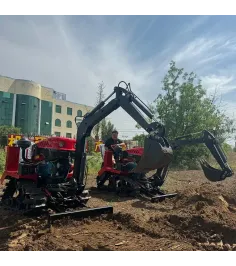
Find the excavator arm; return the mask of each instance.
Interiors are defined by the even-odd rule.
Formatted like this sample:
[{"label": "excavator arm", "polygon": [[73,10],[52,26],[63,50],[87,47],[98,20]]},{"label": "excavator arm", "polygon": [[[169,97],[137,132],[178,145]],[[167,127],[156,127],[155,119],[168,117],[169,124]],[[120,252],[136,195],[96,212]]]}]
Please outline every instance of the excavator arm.
[{"label": "excavator arm", "polygon": [[[115,87],[113,92],[103,101],[94,108],[91,112],[86,114],[83,119],[79,124],[77,123],[77,134],[75,155],[74,172],[73,171],[74,178],[77,182],[79,189],[83,190],[84,184],[83,185],[86,160],[86,156],[85,147],[86,137],[90,136],[93,127],[110,114],[120,107],[124,110],[144,129],[149,133],[145,144],[146,150],[145,163],[146,161],[146,172],[156,168],[160,161],[164,161],[164,165],[168,165],[172,159],[172,150],[168,142],[165,138],[165,129],[163,125],[157,122],[148,123],[141,113],[140,110],[144,113],[152,120],[153,115],[145,104],[131,91],[130,86],[126,84],[126,89],[119,86],[121,82]],[[160,157],[155,155],[160,151],[165,151],[164,154],[160,153]],[[106,104],[106,102],[114,95],[116,97]],[[149,151],[150,149],[154,151],[154,155],[153,157]],[[152,163],[148,165],[148,160]],[[77,121],[78,117],[74,118]]]},{"label": "excavator arm", "polygon": [[201,137],[195,138],[194,139],[194,135],[199,134],[199,133],[192,134],[183,136],[180,137],[175,139],[174,141],[170,142],[171,144],[172,149],[175,150],[182,147],[182,146],[189,145],[201,144],[205,144],[206,146],[209,150],[214,158],[220,166],[222,170],[216,169],[214,168],[209,165],[206,160],[200,160],[200,163],[204,173],[208,180],[215,182],[223,180],[227,177],[231,177],[234,173],[233,171],[227,162],[227,158],[219,143],[216,139],[209,131],[205,130],[201,132],[200,132]]}]

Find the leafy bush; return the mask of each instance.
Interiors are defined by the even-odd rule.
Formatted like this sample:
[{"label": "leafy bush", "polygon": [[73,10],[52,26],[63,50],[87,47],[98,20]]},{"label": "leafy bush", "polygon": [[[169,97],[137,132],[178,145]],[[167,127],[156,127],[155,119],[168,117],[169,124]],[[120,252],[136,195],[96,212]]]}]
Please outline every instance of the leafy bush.
[{"label": "leafy bush", "polygon": [[0,175],[4,170],[5,164],[5,160],[6,156],[5,152],[2,148],[0,151]]},{"label": "leafy bush", "polygon": [[8,134],[20,134],[21,130],[22,129],[11,126],[0,126],[0,147],[3,147],[7,145],[8,139]]}]

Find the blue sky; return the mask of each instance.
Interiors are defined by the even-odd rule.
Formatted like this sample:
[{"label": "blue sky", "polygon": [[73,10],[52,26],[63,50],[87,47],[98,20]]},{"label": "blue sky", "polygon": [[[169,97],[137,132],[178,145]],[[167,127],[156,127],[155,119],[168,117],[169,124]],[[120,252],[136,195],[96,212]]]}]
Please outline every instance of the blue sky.
[{"label": "blue sky", "polygon": [[[179,67],[184,67],[186,71],[195,71],[201,79],[209,94],[217,88],[218,94],[222,95],[225,111],[231,116],[236,109],[236,74],[235,70],[236,64],[236,16],[66,16],[0,16],[0,74],[12,77],[32,80],[66,94],[68,100],[90,105],[94,105],[96,98],[97,84],[103,80],[106,86],[105,92],[107,96],[121,79],[131,83],[132,90],[147,103],[154,100],[160,91],[161,81],[167,70],[170,61],[174,59]],[[124,111],[120,110],[110,116],[112,120],[122,135],[134,136],[136,132],[134,127],[135,123]]]}]

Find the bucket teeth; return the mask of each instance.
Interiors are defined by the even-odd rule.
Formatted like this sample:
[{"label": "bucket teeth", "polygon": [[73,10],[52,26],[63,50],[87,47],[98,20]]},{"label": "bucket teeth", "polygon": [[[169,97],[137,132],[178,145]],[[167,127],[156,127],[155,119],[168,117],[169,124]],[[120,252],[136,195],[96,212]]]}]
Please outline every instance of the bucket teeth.
[{"label": "bucket teeth", "polygon": [[224,180],[226,177],[226,175],[224,171],[214,168],[207,163],[207,161],[203,160],[201,161],[200,162],[201,166],[204,173],[207,179],[212,182],[216,182]]},{"label": "bucket teeth", "polygon": [[156,140],[148,138],[146,138],[144,144],[144,150],[140,160],[138,164],[135,169],[134,168],[132,172],[137,173],[146,173],[150,171],[165,167],[165,166],[169,165],[173,158],[173,152],[171,148],[171,147],[164,146]]}]

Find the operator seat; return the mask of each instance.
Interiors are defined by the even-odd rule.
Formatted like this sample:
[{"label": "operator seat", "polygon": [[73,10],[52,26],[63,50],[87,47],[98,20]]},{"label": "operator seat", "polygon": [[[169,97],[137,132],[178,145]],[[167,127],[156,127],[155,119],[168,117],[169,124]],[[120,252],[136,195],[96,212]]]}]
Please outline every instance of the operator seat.
[{"label": "operator seat", "polygon": [[[116,159],[114,166],[116,169],[120,170],[131,171],[134,167],[133,163],[128,161],[129,162],[122,161],[124,162],[121,162],[117,160]],[[99,147],[100,151],[103,161],[104,161],[105,152],[106,148],[105,150],[105,144],[100,144]],[[123,151],[123,159],[124,159],[128,157],[128,153],[125,151]],[[102,166],[103,168],[103,164],[102,162]]]},{"label": "operator seat", "polygon": [[[105,149],[105,144],[100,144],[99,147],[101,155],[101,156],[103,160],[101,167],[103,167],[104,163],[104,159],[106,148]],[[117,167],[117,162],[114,162],[114,166]]]}]

